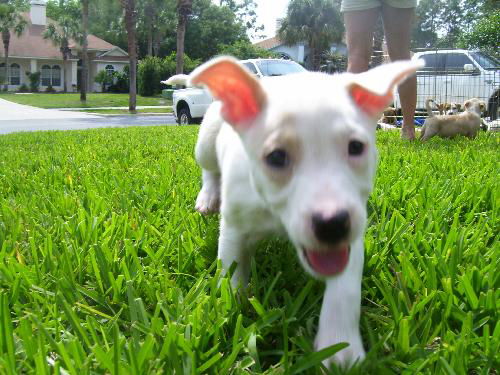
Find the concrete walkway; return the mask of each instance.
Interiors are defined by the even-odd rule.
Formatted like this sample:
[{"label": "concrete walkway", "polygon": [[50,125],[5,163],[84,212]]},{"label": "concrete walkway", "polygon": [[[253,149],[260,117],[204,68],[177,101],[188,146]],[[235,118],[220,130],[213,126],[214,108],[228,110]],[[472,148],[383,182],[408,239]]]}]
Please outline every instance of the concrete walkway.
[{"label": "concrete walkway", "polygon": [[67,119],[84,119],[99,118],[99,116],[85,113],[69,111],[61,111],[53,109],[43,109],[15,103],[2,99],[0,99],[0,123],[4,121],[32,120]]}]

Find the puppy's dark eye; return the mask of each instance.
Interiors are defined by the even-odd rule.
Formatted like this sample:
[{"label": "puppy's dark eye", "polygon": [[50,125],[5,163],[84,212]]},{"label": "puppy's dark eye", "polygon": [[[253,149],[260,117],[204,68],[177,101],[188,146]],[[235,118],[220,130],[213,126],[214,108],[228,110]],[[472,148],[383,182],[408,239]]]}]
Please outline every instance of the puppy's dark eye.
[{"label": "puppy's dark eye", "polygon": [[364,145],[362,142],[355,140],[353,140],[349,142],[348,148],[348,152],[350,156],[358,156],[362,154],[364,150]]},{"label": "puppy's dark eye", "polygon": [[277,149],[269,153],[266,157],[265,155],[265,160],[268,165],[274,168],[284,168],[288,166],[290,161],[288,155],[286,151],[282,149]]}]

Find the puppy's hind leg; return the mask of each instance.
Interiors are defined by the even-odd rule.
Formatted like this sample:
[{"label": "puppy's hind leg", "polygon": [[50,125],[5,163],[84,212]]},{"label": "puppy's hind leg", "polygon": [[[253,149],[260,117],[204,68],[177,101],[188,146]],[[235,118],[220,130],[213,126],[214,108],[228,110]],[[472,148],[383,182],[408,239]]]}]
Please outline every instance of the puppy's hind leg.
[{"label": "puppy's hind leg", "polygon": [[420,138],[421,142],[422,141],[425,135],[426,127],[426,125],[425,122],[421,129]]},{"label": "puppy's hind leg", "polygon": [[436,135],[437,133],[436,126],[438,126],[434,123],[426,122],[429,120],[426,120],[422,128],[421,132],[420,141],[425,141]]},{"label": "puppy's hind leg", "polygon": [[429,127],[428,126],[423,135],[422,135],[420,140],[422,141],[426,141],[434,136],[438,133],[434,128]]},{"label": "puppy's hind leg", "polygon": [[195,156],[198,163],[202,168],[202,182],[203,184],[196,201],[196,210],[203,214],[215,213],[219,211],[220,203],[220,171],[217,159],[216,146],[216,140],[222,123],[217,106],[212,105],[207,112],[200,128],[198,139],[195,150]]}]

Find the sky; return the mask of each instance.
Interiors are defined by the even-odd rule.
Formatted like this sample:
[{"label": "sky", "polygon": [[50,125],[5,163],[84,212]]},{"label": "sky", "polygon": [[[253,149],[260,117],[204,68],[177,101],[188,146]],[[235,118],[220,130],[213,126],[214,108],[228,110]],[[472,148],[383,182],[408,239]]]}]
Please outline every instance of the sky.
[{"label": "sky", "polygon": [[[275,36],[276,28],[276,22],[278,18],[282,18],[286,15],[286,10],[289,0],[255,0],[257,6],[258,23],[263,24],[265,28],[263,34],[268,38]],[[251,40],[254,42],[259,40]]]}]

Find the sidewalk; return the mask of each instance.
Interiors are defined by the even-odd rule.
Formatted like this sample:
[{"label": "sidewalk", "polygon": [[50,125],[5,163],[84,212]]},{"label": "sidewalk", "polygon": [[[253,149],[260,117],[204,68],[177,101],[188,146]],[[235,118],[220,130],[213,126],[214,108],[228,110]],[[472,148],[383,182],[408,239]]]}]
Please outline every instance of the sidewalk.
[{"label": "sidewalk", "polygon": [[[89,107],[81,108],[83,107],[75,108],[56,108],[56,110],[63,111],[86,111],[88,112],[94,110],[128,110],[129,106],[125,107]],[[137,106],[136,109],[172,109],[172,106]]]}]

